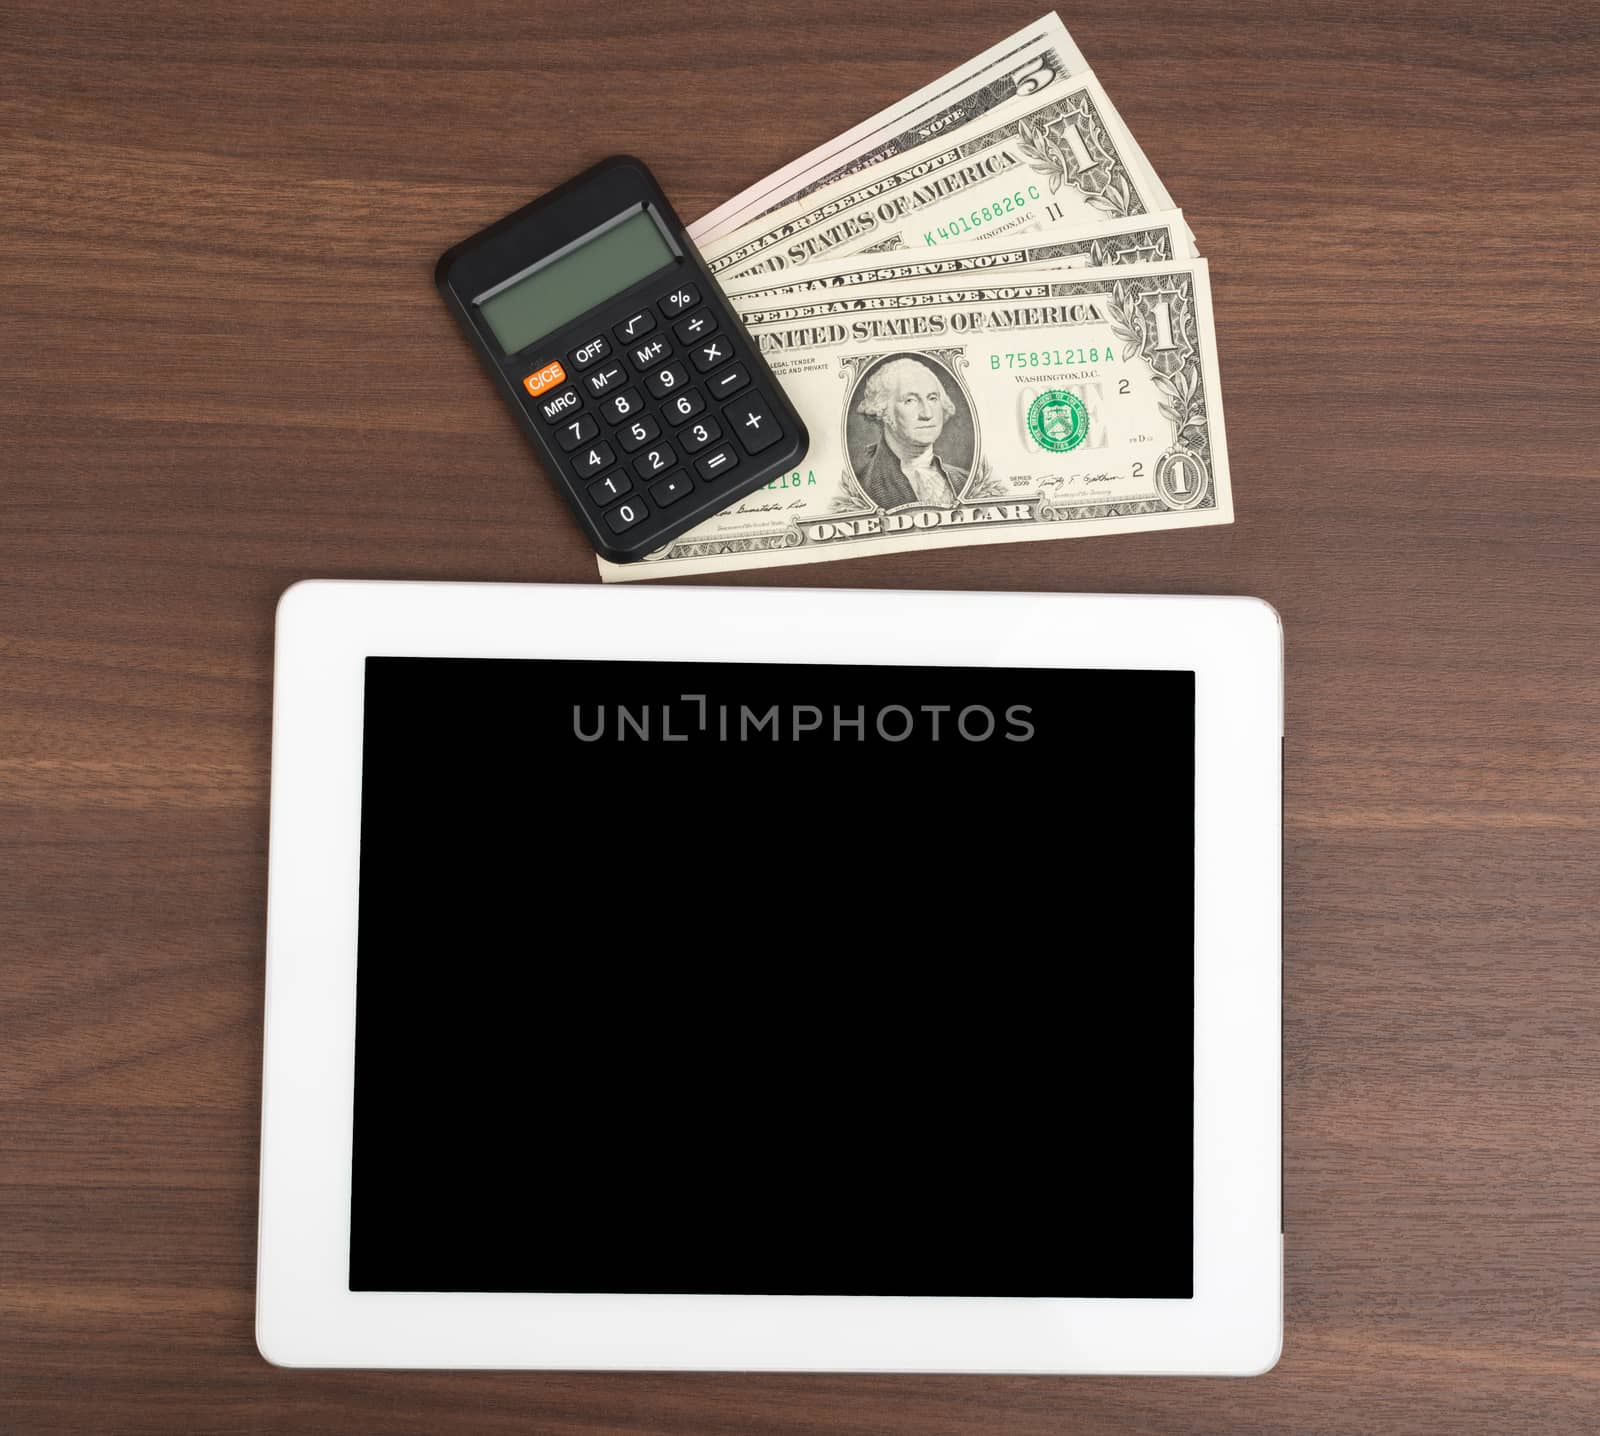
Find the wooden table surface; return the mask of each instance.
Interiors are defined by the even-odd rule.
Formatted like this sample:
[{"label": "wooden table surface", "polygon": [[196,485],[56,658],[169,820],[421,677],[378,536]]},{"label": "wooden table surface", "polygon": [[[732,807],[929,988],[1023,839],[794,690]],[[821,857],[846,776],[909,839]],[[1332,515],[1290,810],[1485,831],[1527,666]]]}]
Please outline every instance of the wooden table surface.
[{"label": "wooden table surface", "polygon": [[1034,18],[1040,3],[389,6],[9,0],[0,20],[0,1190],[0,1429],[15,1431],[1329,1432],[1583,1430],[1600,1426],[1600,938],[1595,913],[1600,856],[1600,447],[1595,248],[1600,14],[1591,3],[1087,1],[1064,16],[1211,257],[1238,520],[1232,527],[925,553],[729,577],[731,583],[1260,594],[1280,609],[1287,634],[1285,945],[1287,1336],[1281,1365],[1256,1381],[689,1375],[307,1373],[270,1369],[254,1352],[252,1321],[273,600],[301,576],[594,582],[593,561],[431,289],[431,262],[444,247],[609,151],[646,156],[687,219]]}]

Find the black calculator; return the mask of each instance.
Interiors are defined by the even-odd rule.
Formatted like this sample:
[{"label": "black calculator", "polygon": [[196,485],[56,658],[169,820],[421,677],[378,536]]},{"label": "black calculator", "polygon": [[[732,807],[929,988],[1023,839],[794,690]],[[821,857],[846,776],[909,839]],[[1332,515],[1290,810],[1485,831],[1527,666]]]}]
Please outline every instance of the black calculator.
[{"label": "black calculator", "polygon": [[710,274],[649,170],[637,159],[619,155],[603,162],[446,252],[436,267],[437,284],[599,553],[616,563],[638,560],[758,487],[796,467],[808,448],[808,433]]}]

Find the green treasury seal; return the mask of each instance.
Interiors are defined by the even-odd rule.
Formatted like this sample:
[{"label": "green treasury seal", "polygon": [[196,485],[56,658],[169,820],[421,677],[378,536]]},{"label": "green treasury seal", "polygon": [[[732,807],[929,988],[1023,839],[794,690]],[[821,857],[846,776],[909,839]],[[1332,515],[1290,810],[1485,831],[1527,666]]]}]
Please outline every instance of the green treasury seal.
[{"label": "green treasury seal", "polygon": [[1089,418],[1085,404],[1075,394],[1060,390],[1048,390],[1038,395],[1031,404],[1026,420],[1028,431],[1042,448],[1054,452],[1067,452],[1077,447],[1087,438]]}]

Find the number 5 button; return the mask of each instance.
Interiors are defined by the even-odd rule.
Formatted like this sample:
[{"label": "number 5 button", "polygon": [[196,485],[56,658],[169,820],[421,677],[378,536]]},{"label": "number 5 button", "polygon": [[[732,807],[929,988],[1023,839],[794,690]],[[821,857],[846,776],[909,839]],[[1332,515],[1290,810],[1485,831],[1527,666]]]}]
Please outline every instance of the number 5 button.
[{"label": "number 5 button", "polygon": [[729,428],[737,435],[741,445],[748,454],[755,455],[780,440],[781,434],[778,425],[758,395],[753,394],[746,399],[726,406],[722,411]]}]

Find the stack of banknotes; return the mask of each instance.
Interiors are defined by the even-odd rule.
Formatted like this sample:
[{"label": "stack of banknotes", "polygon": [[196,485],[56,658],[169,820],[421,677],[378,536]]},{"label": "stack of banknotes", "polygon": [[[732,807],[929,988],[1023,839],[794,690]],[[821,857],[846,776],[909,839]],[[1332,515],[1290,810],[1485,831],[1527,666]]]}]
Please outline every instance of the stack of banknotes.
[{"label": "stack of banknotes", "polygon": [[1184,218],[1054,13],[736,196],[688,229],[811,433],[803,463],[638,564],[599,564],[608,581],[718,572],[963,544],[1000,543],[1231,522],[1232,506],[1207,270]]}]

